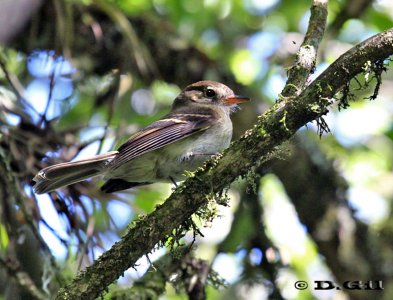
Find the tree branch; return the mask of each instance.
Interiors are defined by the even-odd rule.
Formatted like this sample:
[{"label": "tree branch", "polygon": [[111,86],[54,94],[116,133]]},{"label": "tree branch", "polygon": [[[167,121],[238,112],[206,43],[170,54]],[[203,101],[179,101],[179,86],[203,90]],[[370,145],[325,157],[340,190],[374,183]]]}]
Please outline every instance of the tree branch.
[{"label": "tree branch", "polygon": [[103,292],[107,286],[120,276],[142,256],[152,250],[156,244],[166,240],[174,230],[189,221],[192,215],[209,202],[209,195],[215,195],[230,185],[237,177],[246,175],[252,168],[272,158],[278,146],[293,136],[298,129],[311,121],[316,120],[328,112],[328,106],[332,103],[331,98],[348,82],[355,76],[363,71],[364,66],[368,63],[374,64],[384,60],[393,54],[393,29],[389,29],[370,38],[346,52],[313,82],[297,97],[285,99],[275,105],[260,117],[256,125],[222,154],[210,160],[181,185],[162,205],[158,206],[154,212],[136,221],[122,239],[95,261],[95,263],[77,276],[70,285],[60,290],[57,299],[93,299]]},{"label": "tree branch", "polygon": [[309,75],[314,72],[319,45],[321,41],[326,28],[327,13],[327,0],[314,0],[311,9],[311,14],[307,32],[303,42],[296,55],[295,63],[288,71],[288,80],[281,94],[284,97],[299,95],[305,87],[306,81]]},{"label": "tree branch", "polygon": [[344,4],[335,18],[329,26],[329,30],[331,35],[336,36],[341,29],[345,22],[351,19],[356,19],[360,17],[370,7],[374,1],[372,0],[347,0]]}]

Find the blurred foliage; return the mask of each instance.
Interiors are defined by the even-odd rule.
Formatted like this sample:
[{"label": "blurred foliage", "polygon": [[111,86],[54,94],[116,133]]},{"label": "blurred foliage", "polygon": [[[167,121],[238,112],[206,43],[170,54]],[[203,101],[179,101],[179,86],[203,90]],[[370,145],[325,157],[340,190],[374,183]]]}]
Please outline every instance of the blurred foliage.
[{"label": "blurred foliage", "polygon": [[[45,2],[22,32],[15,33],[12,43],[0,47],[0,145],[9,152],[9,161],[25,201],[23,210],[21,204],[0,202],[0,253],[3,258],[18,245],[15,232],[31,221],[39,225],[39,233],[51,251],[36,254],[44,256],[52,254],[61,269],[47,263],[42,270],[42,281],[55,282],[46,289],[53,295],[63,280],[52,274],[57,272],[68,279],[117,241],[132,220],[150,212],[168,196],[173,186],[166,184],[157,184],[109,195],[99,192],[100,179],[95,178],[39,197],[32,193],[31,178],[42,168],[51,164],[105,152],[117,147],[133,133],[167,113],[174,98],[185,85],[201,79],[224,81],[238,93],[253,97],[253,102],[233,117],[236,138],[253,125],[258,115],[276,100],[286,80],[286,71],[291,65],[306,29],[310,5],[309,1],[208,0],[200,1],[138,0],[55,0]],[[256,198],[245,192],[247,184],[236,184],[230,189],[230,209],[220,208],[222,216],[196,230],[194,256],[206,260],[231,286],[218,290],[207,287],[208,299],[280,299],[346,299],[344,292],[337,290],[324,294],[314,290],[298,291],[292,286],[296,280],[333,280],[336,275],[335,266],[329,265],[310,234],[319,228],[308,228],[299,221],[298,214],[279,179],[273,175],[262,176]],[[310,143],[318,146],[309,155],[317,160],[320,154],[329,159],[336,172],[349,185],[343,206],[348,206],[354,215],[349,216],[367,226],[376,240],[381,235],[386,263],[392,263],[391,252],[385,249],[391,247],[393,183],[393,111],[391,103],[393,73],[389,70],[383,74],[383,82],[377,99],[371,102],[365,99],[373,93],[375,80],[365,87],[366,78],[362,75],[348,85],[352,95],[349,109],[339,112],[334,107],[326,119],[332,132],[319,139],[313,124],[298,133],[310,142],[297,145],[307,148]],[[339,30],[329,30],[321,46],[315,77],[346,50],[373,34],[393,26],[392,1],[378,1],[371,4],[355,18],[346,19]],[[139,265],[129,271],[110,289],[116,291],[130,285],[148,269],[146,259],[142,257]],[[333,24],[347,4],[357,1],[330,1],[328,23]],[[185,299],[173,288],[168,286],[165,299]],[[192,233],[183,238],[185,245],[193,242],[195,238]],[[164,252],[157,251],[149,256],[153,261]],[[6,288],[0,284],[1,295],[9,295]],[[379,278],[348,278],[348,280],[375,280]],[[341,238],[349,242],[355,237],[349,235]],[[15,213],[17,222],[8,218]],[[355,259],[347,265],[359,263]],[[111,299],[111,291],[105,297]]]}]

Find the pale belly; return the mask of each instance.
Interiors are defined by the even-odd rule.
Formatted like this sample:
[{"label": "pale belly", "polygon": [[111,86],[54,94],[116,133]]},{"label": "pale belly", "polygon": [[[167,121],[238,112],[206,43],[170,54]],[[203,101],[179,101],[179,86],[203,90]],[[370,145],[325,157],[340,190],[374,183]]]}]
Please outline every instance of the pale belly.
[{"label": "pale belly", "polygon": [[230,143],[231,136],[226,135],[212,141],[207,142],[205,135],[203,134],[198,139],[190,141],[192,137],[176,143],[165,148],[162,154],[162,160],[157,161],[157,177],[167,181],[170,176],[175,180],[185,180],[184,171],[193,171],[203,164],[203,162],[207,160],[212,156],[228,147]]}]

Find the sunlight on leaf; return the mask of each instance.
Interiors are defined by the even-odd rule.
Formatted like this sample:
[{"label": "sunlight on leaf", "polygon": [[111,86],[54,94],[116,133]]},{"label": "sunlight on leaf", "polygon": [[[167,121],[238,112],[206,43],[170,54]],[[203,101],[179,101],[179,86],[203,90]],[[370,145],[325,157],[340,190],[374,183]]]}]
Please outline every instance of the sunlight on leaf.
[{"label": "sunlight on leaf", "polygon": [[8,245],[9,241],[8,235],[6,230],[4,226],[1,223],[0,226],[0,249],[6,249]]},{"label": "sunlight on leaf", "polygon": [[243,49],[234,53],[230,60],[230,68],[235,77],[237,81],[245,85],[252,83],[256,78],[261,69],[261,62],[254,58],[249,50]]}]

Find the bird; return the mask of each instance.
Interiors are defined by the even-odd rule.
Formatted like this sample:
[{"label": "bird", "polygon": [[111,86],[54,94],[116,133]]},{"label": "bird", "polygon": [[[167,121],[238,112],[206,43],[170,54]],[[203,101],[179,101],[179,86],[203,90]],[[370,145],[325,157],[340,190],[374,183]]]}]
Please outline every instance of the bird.
[{"label": "bird", "polygon": [[231,141],[233,128],[230,114],[236,110],[238,104],[250,101],[248,97],[236,95],[227,85],[214,81],[205,80],[188,85],[174,100],[171,111],[167,115],[135,133],[116,150],[78,161],[59,163],[40,170],[33,179],[35,183],[33,189],[36,194],[43,194],[82,181],[94,176],[103,175],[105,182],[101,188],[104,193],[112,193],[157,182],[177,182],[185,179],[185,171],[193,171],[209,158],[228,147]]}]

